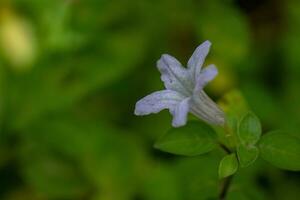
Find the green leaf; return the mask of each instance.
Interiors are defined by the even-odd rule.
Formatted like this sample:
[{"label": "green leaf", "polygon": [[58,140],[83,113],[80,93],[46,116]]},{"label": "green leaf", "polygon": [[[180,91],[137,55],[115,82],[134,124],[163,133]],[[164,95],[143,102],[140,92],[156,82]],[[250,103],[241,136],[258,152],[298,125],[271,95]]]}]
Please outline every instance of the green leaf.
[{"label": "green leaf", "polygon": [[257,147],[255,146],[249,146],[249,147],[242,145],[240,145],[237,149],[237,153],[239,161],[241,167],[246,167],[252,164],[257,158],[259,154],[259,151]]},{"label": "green leaf", "polygon": [[249,112],[241,119],[241,120],[239,124],[238,133],[239,138],[242,144],[251,145],[253,145],[257,143],[261,135],[261,126],[260,121],[253,113]]},{"label": "green leaf", "polygon": [[260,141],[259,146],[262,158],[267,161],[276,166],[282,169],[290,170],[295,171],[299,171],[300,169],[300,139],[290,135],[286,132],[280,131],[273,131],[269,133],[265,135],[264,135]]},{"label": "green leaf", "polygon": [[229,154],[231,155],[226,155],[221,161],[219,167],[219,176],[220,178],[224,178],[234,174],[237,171],[238,167],[238,162],[235,154]]},{"label": "green leaf", "polygon": [[189,122],[186,126],[178,128],[173,128],[171,129],[157,141],[154,147],[163,151],[175,154],[189,156],[194,156],[206,153],[212,150],[216,146],[215,139],[216,132],[208,125],[203,122]]}]

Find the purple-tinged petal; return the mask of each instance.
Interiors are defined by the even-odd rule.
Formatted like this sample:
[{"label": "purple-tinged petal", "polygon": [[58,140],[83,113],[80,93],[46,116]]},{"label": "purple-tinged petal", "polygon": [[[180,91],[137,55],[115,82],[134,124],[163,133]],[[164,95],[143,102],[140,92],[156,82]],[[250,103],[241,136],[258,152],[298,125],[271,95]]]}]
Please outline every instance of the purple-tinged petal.
[{"label": "purple-tinged petal", "polygon": [[197,77],[200,73],[201,68],[210,49],[211,44],[210,41],[206,41],[204,42],[196,48],[196,49],[189,60],[187,66],[190,74],[192,75],[193,81],[195,81]]},{"label": "purple-tinged petal", "polygon": [[151,94],[143,98],[136,103],[135,110],[135,115],[147,115],[153,113],[157,113],[164,109],[174,110],[178,103],[180,103],[185,97],[183,96],[179,93],[175,91],[169,90],[161,90],[163,91],[158,91]]},{"label": "purple-tinged petal", "polygon": [[165,85],[166,89],[173,90],[174,90],[183,94],[187,96],[191,96],[193,88],[193,84],[189,73],[186,68],[183,67],[177,59],[169,55],[165,54],[157,61],[157,67],[158,69],[161,73],[161,78]]},{"label": "purple-tinged petal", "polygon": [[189,110],[189,106],[190,98],[185,98],[187,99],[182,100],[175,108],[171,113],[173,116],[172,126],[174,127],[178,127],[183,126],[185,125],[187,121],[187,117]]},{"label": "purple-tinged petal", "polygon": [[209,82],[215,78],[218,73],[218,71],[215,65],[212,64],[204,68],[197,77],[194,92],[198,92],[202,90],[208,82]]}]

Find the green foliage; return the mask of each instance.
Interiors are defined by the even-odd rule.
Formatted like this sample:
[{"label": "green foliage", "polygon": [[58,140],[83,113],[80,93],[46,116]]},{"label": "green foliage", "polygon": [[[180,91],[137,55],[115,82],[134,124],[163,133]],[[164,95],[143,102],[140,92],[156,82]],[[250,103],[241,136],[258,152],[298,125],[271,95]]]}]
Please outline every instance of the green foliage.
[{"label": "green foliage", "polygon": [[257,158],[259,154],[259,149],[255,146],[248,146],[240,145],[237,149],[237,154],[239,161],[241,167],[246,167],[252,164]]},{"label": "green foliage", "polygon": [[261,153],[262,158],[274,165],[280,168],[288,170],[299,171],[300,169],[300,140],[297,138],[288,134],[287,132],[279,131],[275,131],[267,133],[263,136],[259,144],[259,146]]},{"label": "green foliage", "polygon": [[[137,1],[81,0],[5,0],[0,2],[0,199],[7,200],[83,200],[130,200],[134,199],[157,200],[199,200],[218,199],[223,181],[218,178],[219,163],[225,155],[219,144],[225,146],[230,159],[223,169],[232,172],[236,162],[240,166],[234,175],[226,196],[228,200],[256,199],[297,200],[300,195],[298,174],[299,168],[300,80],[299,76],[300,26],[300,4],[298,0],[277,1],[247,1],[217,0],[205,1],[185,0]],[[205,40],[211,40],[212,47],[205,64],[216,64],[220,75],[206,88],[213,100],[220,98],[219,104],[226,113],[227,123],[225,127],[209,127],[201,122],[190,122],[183,129],[172,129],[162,138],[168,152],[184,155],[198,155],[193,157],[173,156],[153,149],[152,144],[155,139],[169,130],[170,126],[168,113],[164,112],[158,116],[133,117],[134,104],[141,97],[162,87],[155,61],[164,53],[169,53],[179,58],[183,65],[195,47]],[[257,118],[242,119],[250,109],[258,116],[264,130],[284,129],[290,133],[272,132],[264,134],[255,145],[260,134],[249,126],[251,120],[257,125]],[[244,132],[237,132],[240,121],[243,125]],[[177,141],[166,145],[169,140]],[[238,157],[233,159],[233,153]],[[270,165],[262,159],[269,161]]]},{"label": "green foliage", "polygon": [[261,129],[261,125],[259,120],[253,113],[249,112],[242,118],[239,124],[238,133],[239,138],[242,144],[247,146],[249,145],[253,145],[257,143],[261,135],[262,130]]},{"label": "green foliage", "polygon": [[236,147],[237,154],[239,161],[241,167],[246,167],[252,164],[257,158],[259,154],[259,152],[258,148],[254,145],[259,141],[261,134],[262,130],[259,118],[253,113],[252,112],[248,112],[243,116],[238,125],[237,136],[238,134],[239,142],[237,149]]},{"label": "green foliage", "polygon": [[206,153],[212,150],[216,145],[216,135],[213,129],[208,125],[203,122],[197,122],[191,121],[186,126],[179,128],[172,128],[155,143],[155,148],[171,153],[177,154],[179,155],[194,156]]},{"label": "green foliage", "polygon": [[231,155],[226,155],[221,161],[219,165],[219,171],[218,169],[219,176],[220,178],[224,178],[232,175],[237,172],[238,166],[238,162],[237,158],[235,154],[229,154]]}]

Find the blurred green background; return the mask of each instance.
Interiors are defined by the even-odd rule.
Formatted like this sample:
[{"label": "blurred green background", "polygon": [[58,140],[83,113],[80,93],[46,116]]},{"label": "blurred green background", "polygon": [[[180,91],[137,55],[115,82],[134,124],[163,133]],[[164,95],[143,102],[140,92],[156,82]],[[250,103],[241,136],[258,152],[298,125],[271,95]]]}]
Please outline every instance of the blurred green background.
[{"label": "blurred green background", "polygon": [[[263,121],[265,131],[272,129],[290,130],[295,136],[300,137],[300,24],[300,0],[212,0],[208,1],[192,0],[13,0],[0,0],[0,199],[11,200],[188,200],[215,199],[218,195],[220,181],[217,176],[217,169],[222,153],[217,151],[210,155],[191,158],[175,156],[155,150],[152,146],[155,140],[171,127],[169,111],[145,117],[135,117],[133,112],[136,101],[151,92],[163,88],[156,66],[156,61],[162,53],[169,53],[185,64],[197,45],[208,39],[213,45],[206,64],[215,63],[221,73],[207,88],[207,92],[217,100],[232,89],[239,88],[252,108]],[[260,160],[254,166],[240,170],[233,183],[227,199],[235,200],[254,199],[295,200],[300,197],[300,173],[279,170]]]}]

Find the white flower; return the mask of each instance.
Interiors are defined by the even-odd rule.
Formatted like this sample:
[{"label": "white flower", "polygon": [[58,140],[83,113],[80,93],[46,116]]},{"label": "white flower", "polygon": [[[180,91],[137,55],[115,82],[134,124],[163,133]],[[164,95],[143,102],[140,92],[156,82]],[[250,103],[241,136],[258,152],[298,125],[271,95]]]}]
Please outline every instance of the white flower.
[{"label": "white flower", "polygon": [[210,65],[201,70],[201,68],[208,53],[211,45],[210,41],[206,41],[199,46],[198,46],[189,60],[186,68],[182,66],[180,62],[170,55],[164,54],[157,62],[158,69],[161,73],[161,79],[164,83],[166,89],[152,93],[140,100],[136,103],[135,112],[136,115],[147,115],[153,113],[157,113],[164,109],[168,109],[173,116],[172,126],[177,127],[182,126],[186,124],[188,111],[201,119],[211,124],[219,125],[223,125],[225,121],[223,112],[207,95],[203,90],[204,86],[209,82],[214,79],[218,72],[216,67],[214,65]]}]

